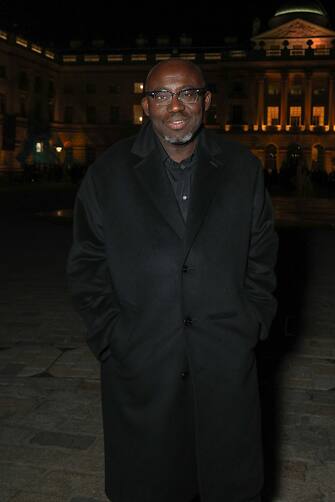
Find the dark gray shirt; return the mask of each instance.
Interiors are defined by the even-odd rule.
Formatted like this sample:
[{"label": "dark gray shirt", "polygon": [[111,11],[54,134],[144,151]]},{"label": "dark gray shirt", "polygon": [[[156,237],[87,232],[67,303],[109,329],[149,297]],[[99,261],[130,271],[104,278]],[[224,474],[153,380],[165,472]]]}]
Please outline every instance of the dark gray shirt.
[{"label": "dark gray shirt", "polygon": [[160,143],[161,150],[161,154],[164,167],[165,167],[171,183],[180,209],[185,222],[186,222],[191,192],[192,177],[197,163],[197,155],[196,151],[189,157],[179,163],[171,159],[161,144]]}]

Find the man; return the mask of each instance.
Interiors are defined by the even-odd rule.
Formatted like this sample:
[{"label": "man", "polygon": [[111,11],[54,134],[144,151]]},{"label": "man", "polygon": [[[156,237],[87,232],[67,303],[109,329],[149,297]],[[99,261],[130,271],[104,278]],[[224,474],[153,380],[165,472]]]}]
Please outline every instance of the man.
[{"label": "man", "polygon": [[102,402],[105,448],[106,495],[114,502],[188,502],[198,494],[202,502],[234,502],[259,501],[263,481],[259,400],[254,349],[259,339],[265,338],[275,311],[275,301],[272,294],[275,285],[274,270],[277,248],[271,204],[264,187],[260,162],[243,146],[225,141],[202,127],[205,112],[210,106],[211,97],[199,68],[186,60],[172,59],[155,65],[148,75],[142,105],[148,120],[137,136],[115,144],[90,167],[80,188],[75,207],[74,240],[68,263],[69,282],[75,304],[87,327],[87,343],[101,363]]}]

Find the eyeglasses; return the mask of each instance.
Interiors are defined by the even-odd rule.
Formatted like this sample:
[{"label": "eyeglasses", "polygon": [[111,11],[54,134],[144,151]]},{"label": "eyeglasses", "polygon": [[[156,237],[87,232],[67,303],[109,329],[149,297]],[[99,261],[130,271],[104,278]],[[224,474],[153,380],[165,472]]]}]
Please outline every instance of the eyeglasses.
[{"label": "eyeglasses", "polygon": [[169,105],[172,101],[173,96],[176,96],[178,100],[187,105],[194,104],[198,101],[199,97],[205,94],[207,88],[187,88],[181,90],[177,92],[173,92],[165,89],[150,91],[146,91],[143,95],[148,96],[153,100],[156,105]]}]

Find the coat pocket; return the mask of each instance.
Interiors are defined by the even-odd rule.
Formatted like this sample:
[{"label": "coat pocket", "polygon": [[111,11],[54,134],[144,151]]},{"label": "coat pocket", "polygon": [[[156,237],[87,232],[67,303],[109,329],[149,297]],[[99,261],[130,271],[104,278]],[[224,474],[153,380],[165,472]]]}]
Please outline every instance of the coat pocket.
[{"label": "coat pocket", "polygon": [[135,306],[121,301],[121,310],[118,321],[114,327],[110,339],[110,343],[111,357],[121,363],[126,357],[129,351],[133,334],[138,320],[138,312]]}]

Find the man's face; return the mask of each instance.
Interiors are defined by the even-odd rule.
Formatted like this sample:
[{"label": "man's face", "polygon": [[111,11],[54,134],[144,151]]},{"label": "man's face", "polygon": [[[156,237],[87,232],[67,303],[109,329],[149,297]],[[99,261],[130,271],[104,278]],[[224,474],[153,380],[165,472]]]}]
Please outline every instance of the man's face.
[{"label": "man's face", "polygon": [[[186,104],[179,99],[175,94],[170,102],[165,104],[157,103],[152,97],[147,96],[142,99],[142,105],[144,112],[151,120],[155,131],[161,140],[168,143],[182,145],[190,142],[200,127],[203,121],[205,111],[210,107],[211,95],[208,90],[204,95],[200,95],[195,103],[191,104]],[[204,88],[204,83],[199,73],[193,68],[180,62],[176,62],[172,64],[163,65],[154,70],[147,83],[147,91],[168,90],[176,93],[183,89],[196,88],[194,89]]]}]

